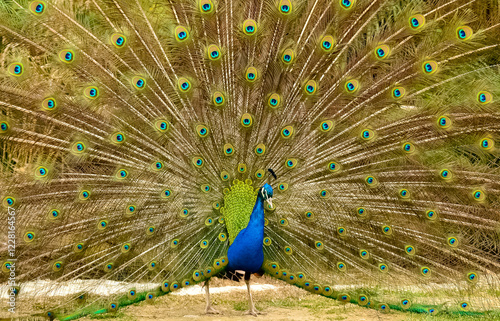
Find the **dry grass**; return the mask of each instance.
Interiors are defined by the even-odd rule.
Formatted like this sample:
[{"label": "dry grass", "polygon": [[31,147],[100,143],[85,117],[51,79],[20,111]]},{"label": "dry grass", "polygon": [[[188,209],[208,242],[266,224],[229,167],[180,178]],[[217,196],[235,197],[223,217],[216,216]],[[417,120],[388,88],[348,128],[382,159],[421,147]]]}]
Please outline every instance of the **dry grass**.
[{"label": "dry grass", "polygon": [[[261,278],[252,278],[252,283],[263,283],[272,284],[279,287],[279,290],[253,291],[253,296],[256,303],[256,308],[266,314],[257,318],[243,314],[248,307],[246,291],[235,291],[228,293],[218,293],[212,294],[212,300],[215,308],[223,313],[219,315],[204,315],[205,301],[204,294],[183,296],[167,295],[157,298],[152,305],[145,302],[122,309],[114,315],[102,315],[84,318],[83,320],[104,319],[130,321],[140,321],[163,320],[167,321],[180,320],[202,320],[206,321],[231,320],[338,320],[368,321],[370,320],[387,321],[454,320],[469,321],[482,319],[487,320],[500,320],[500,317],[487,317],[487,318],[440,315],[435,316],[392,311],[388,313],[382,313],[376,310],[363,308],[352,304],[343,304],[331,299],[316,295],[274,279],[265,277]],[[227,280],[214,279],[211,283],[211,287],[235,285],[235,283]]]}]

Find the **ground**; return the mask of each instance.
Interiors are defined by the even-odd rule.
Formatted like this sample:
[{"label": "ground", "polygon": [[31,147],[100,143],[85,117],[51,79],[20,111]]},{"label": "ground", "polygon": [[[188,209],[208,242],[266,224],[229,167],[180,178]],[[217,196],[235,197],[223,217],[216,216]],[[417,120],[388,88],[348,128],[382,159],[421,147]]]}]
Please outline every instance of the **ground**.
[{"label": "ground", "polygon": [[[251,277],[256,289],[261,285],[259,290],[252,291],[256,308],[267,314],[257,317],[243,315],[248,306],[246,290],[243,282],[240,284],[226,280],[217,279],[211,282],[210,288],[213,290],[211,296],[214,308],[220,311],[220,315],[204,315],[205,304],[204,291],[199,288],[189,291],[189,294],[179,295],[166,295],[155,299],[154,304],[144,302],[123,308],[114,315],[100,315],[81,319],[86,321],[98,319],[133,321],[171,321],[175,320],[196,321],[201,320],[206,321],[261,320],[325,320],[368,321],[373,320],[382,321],[453,320],[477,320],[486,318],[470,317],[461,317],[442,315],[435,316],[392,311],[384,313],[371,309],[364,308],[351,304],[342,304],[337,301],[310,293],[304,290],[264,276],[260,278]],[[500,320],[500,317],[496,318],[488,317],[487,320]],[[262,284],[269,284],[273,286],[266,287]],[[230,286],[232,288],[221,288]]]}]

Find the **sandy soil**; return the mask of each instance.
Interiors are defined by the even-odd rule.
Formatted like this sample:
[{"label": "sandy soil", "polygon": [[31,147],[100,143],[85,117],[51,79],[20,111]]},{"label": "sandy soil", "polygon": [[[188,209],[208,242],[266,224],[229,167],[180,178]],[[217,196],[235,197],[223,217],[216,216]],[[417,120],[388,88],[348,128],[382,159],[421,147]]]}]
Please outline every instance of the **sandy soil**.
[{"label": "sandy soil", "polygon": [[[451,316],[444,314],[434,316],[426,314],[415,314],[407,312],[391,311],[387,313],[361,307],[351,304],[344,304],[332,299],[313,294],[279,280],[265,276],[261,278],[252,277],[252,294],[257,309],[266,314],[256,317],[244,314],[248,307],[248,298],[245,284],[213,278],[210,284],[211,299],[214,308],[222,313],[215,315],[205,315],[205,291],[201,286],[197,285],[180,290],[173,293],[156,298],[152,303],[143,302],[125,307],[114,313],[109,313],[90,316],[80,319],[86,321],[99,319],[127,321],[168,321],[179,320],[183,321],[200,320],[208,321],[245,320],[311,320],[384,321],[419,321],[424,320],[433,321],[440,320],[445,321],[457,320],[462,321],[489,320],[500,320],[500,315],[493,317]],[[38,321],[47,319],[39,317],[34,317],[14,320]],[[0,320],[11,320],[2,318],[9,315],[4,311],[0,312]],[[110,293],[114,291],[113,285],[106,284],[107,289]]]},{"label": "sandy soil", "polygon": [[[203,289],[193,287],[186,289],[186,293],[176,293],[180,295],[167,295],[157,298],[152,305],[145,302],[124,308],[114,316],[112,320],[135,321],[148,321],[201,320],[205,321],[252,320],[326,320],[369,321],[373,320],[382,321],[414,320],[403,313],[397,312],[383,313],[370,309],[362,308],[352,304],[343,304],[331,299],[312,294],[304,290],[270,278],[251,279],[255,289],[251,292],[257,309],[265,313],[257,317],[245,315],[248,305],[246,288],[243,283],[237,283],[225,280],[218,280],[212,281],[210,286],[213,305],[222,314],[214,315],[205,315],[205,297]],[[91,320],[96,318],[109,318],[110,316],[85,317],[83,320]]]}]

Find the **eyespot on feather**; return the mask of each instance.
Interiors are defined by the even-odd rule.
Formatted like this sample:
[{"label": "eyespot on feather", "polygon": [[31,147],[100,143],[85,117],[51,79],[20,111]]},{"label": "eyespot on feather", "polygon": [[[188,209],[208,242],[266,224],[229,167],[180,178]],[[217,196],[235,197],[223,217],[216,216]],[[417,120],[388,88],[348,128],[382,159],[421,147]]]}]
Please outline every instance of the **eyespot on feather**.
[{"label": "eyespot on feather", "polygon": [[226,157],[227,156],[233,156],[235,154],[235,150],[232,144],[228,143],[225,143],[223,147],[223,151]]},{"label": "eyespot on feather", "polygon": [[356,0],[339,0],[339,3],[342,9],[346,10],[350,10],[355,6]]},{"label": "eyespot on feather", "polygon": [[219,107],[223,106],[225,102],[225,98],[223,94],[221,92],[217,91],[213,93],[212,100],[215,106]]},{"label": "eyespot on feather", "polygon": [[181,26],[177,26],[174,31],[175,37],[178,42],[184,42],[189,39],[189,33],[187,29],[185,27]]},{"label": "eyespot on feather", "polygon": [[495,145],[495,141],[490,138],[486,137],[480,140],[479,145],[483,150],[489,150],[493,149],[494,145]]},{"label": "eyespot on feather", "polygon": [[30,3],[29,8],[30,12],[38,16],[42,15],[46,10],[46,6],[45,2],[41,1],[34,1]]},{"label": "eyespot on feather", "polygon": [[255,177],[258,179],[262,179],[264,177],[265,171],[266,170],[260,169],[255,172]]},{"label": "eyespot on feather", "polygon": [[331,131],[334,127],[334,122],[331,120],[325,120],[321,122],[320,126],[320,130],[323,132],[327,132]]},{"label": "eyespot on feather", "polygon": [[433,74],[438,71],[438,66],[437,62],[432,60],[427,60],[429,61],[424,61],[422,65],[422,69],[425,75],[429,75]]},{"label": "eyespot on feather", "polygon": [[415,152],[415,146],[410,142],[405,142],[402,146],[402,148],[403,152],[407,154],[411,154]]},{"label": "eyespot on feather", "polygon": [[281,56],[281,60],[284,64],[289,65],[294,62],[295,57],[295,53],[293,49],[289,48],[283,51]]},{"label": "eyespot on feather", "polygon": [[243,22],[243,31],[245,35],[250,36],[256,34],[257,30],[257,25],[255,20],[251,19],[248,19]]},{"label": "eyespot on feather", "polygon": [[381,45],[377,47],[376,47],[374,51],[375,57],[380,60],[386,59],[390,54],[391,51],[389,46],[385,45]]},{"label": "eyespot on feather", "polygon": [[477,95],[477,101],[481,104],[487,104],[491,102],[493,98],[492,94],[486,91],[479,91]]},{"label": "eyespot on feather", "polygon": [[193,157],[192,160],[193,165],[197,168],[202,168],[204,166],[204,162],[203,158],[199,157]]},{"label": "eyespot on feather", "polygon": [[10,75],[17,77],[21,76],[24,72],[24,67],[22,63],[18,62],[13,62],[15,63],[11,63],[8,67],[7,70]]},{"label": "eyespot on feather", "polygon": [[246,164],[242,163],[239,163],[237,169],[238,173],[245,173],[247,169],[247,168]]},{"label": "eyespot on feather", "polygon": [[191,83],[188,79],[184,77],[180,77],[178,80],[178,86],[179,90],[183,93],[186,93],[190,91],[191,89]]},{"label": "eyespot on feather", "polygon": [[278,107],[279,106],[281,102],[281,98],[279,94],[275,93],[274,93],[272,94],[271,94],[268,100],[268,106],[273,109]]},{"label": "eyespot on feather", "polygon": [[375,132],[373,130],[366,128],[367,129],[363,129],[360,134],[361,139],[365,140],[366,141],[372,140],[375,136]]},{"label": "eyespot on feather", "polygon": [[467,40],[471,38],[473,34],[473,30],[470,27],[466,26],[461,26],[456,29],[456,35],[459,40],[463,41]]},{"label": "eyespot on feather", "polygon": [[209,130],[207,126],[200,124],[201,125],[197,125],[195,129],[198,136],[203,138],[208,136],[209,132]]},{"label": "eyespot on feather", "polygon": [[284,139],[288,139],[291,138],[294,132],[294,127],[290,125],[289,126],[285,126],[281,131],[281,135]]},{"label": "eyespot on feather", "polygon": [[447,116],[443,116],[445,115],[438,117],[437,122],[437,124],[438,128],[445,129],[447,129],[451,127],[452,126],[452,122],[450,118]]},{"label": "eyespot on feather", "polygon": [[279,7],[279,12],[284,15],[289,15],[292,11],[292,2],[289,0],[280,0],[278,7]]},{"label": "eyespot on feather", "polygon": [[297,163],[298,163],[296,159],[294,158],[290,158],[285,161],[285,167],[288,169],[294,169],[292,168],[296,167]]},{"label": "eyespot on feather", "polygon": [[261,143],[262,144],[258,144],[255,148],[255,153],[257,156],[261,156],[265,154],[266,150],[266,149],[265,145]]},{"label": "eyespot on feather", "polygon": [[56,99],[52,97],[48,97],[42,101],[42,109],[47,111],[51,111],[56,109],[57,107],[57,103]]},{"label": "eyespot on feather", "polygon": [[145,87],[146,89],[146,80],[142,77],[138,76],[134,76],[131,81],[134,88],[138,90],[143,90]]},{"label": "eyespot on feather", "polygon": [[110,39],[112,44],[117,48],[122,48],[125,46],[126,42],[126,37],[122,34],[116,33],[112,35]]},{"label": "eyespot on feather", "polygon": [[96,99],[99,95],[99,90],[97,87],[93,86],[90,86],[84,89],[84,94],[86,98],[91,99]]},{"label": "eyespot on feather", "polygon": [[397,100],[403,98],[406,92],[405,88],[400,86],[396,87],[394,87],[391,92],[392,97]]},{"label": "eyespot on feather", "polygon": [[246,113],[242,115],[241,120],[240,122],[243,127],[248,128],[252,126],[253,122],[252,116],[248,113]]},{"label": "eyespot on feather", "polygon": [[67,49],[59,52],[58,56],[61,61],[68,64],[72,63],[75,59],[75,55],[73,51],[74,50]]},{"label": "eyespot on feather", "polygon": [[246,70],[245,75],[245,80],[246,78],[247,82],[252,83],[256,81],[258,74],[258,72],[256,68],[254,67],[248,67]]},{"label": "eyespot on feather", "polygon": [[221,53],[220,49],[217,45],[213,44],[212,44],[208,46],[207,53],[208,58],[212,61],[216,61],[220,59],[221,57]]},{"label": "eyespot on feather", "polygon": [[87,147],[83,141],[77,141],[73,143],[71,147],[71,151],[72,153],[77,155],[79,154],[83,154],[86,150]]},{"label": "eyespot on feather", "polygon": [[353,79],[349,80],[345,83],[345,88],[346,92],[351,94],[356,92],[359,88],[359,83],[357,80]]},{"label": "eyespot on feather", "polygon": [[316,93],[317,89],[317,84],[315,80],[311,80],[307,81],[304,87],[304,90],[307,95],[312,95]]},{"label": "eyespot on feather", "polygon": [[365,178],[365,182],[368,186],[373,187],[377,186],[378,185],[378,181],[375,177],[370,175]]},{"label": "eyespot on feather", "polygon": [[425,18],[424,16],[420,14],[418,14],[411,16],[409,19],[409,25],[411,30],[416,30],[414,31],[421,29],[425,24]]},{"label": "eyespot on feather", "polygon": [[212,13],[214,10],[214,5],[212,1],[210,0],[200,0],[199,3],[199,8],[201,12],[201,13],[206,14]]},{"label": "eyespot on feather", "polygon": [[320,46],[322,50],[326,53],[328,53],[332,51],[334,47],[334,38],[330,35],[325,35],[320,41]]}]

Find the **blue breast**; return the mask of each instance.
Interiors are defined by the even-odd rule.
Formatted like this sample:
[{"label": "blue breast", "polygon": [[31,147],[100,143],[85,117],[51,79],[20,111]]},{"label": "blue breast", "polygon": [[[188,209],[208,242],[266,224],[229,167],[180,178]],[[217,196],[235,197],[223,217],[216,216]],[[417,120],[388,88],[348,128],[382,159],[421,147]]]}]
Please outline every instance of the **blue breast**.
[{"label": "blue breast", "polygon": [[252,273],[258,272],[260,270],[264,260],[263,248],[264,228],[264,202],[259,196],[254,207],[247,227],[240,231],[240,232],[230,246],[228,252],[228,270],[241,270]]}]

